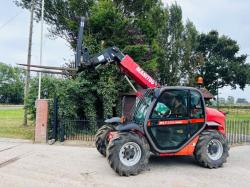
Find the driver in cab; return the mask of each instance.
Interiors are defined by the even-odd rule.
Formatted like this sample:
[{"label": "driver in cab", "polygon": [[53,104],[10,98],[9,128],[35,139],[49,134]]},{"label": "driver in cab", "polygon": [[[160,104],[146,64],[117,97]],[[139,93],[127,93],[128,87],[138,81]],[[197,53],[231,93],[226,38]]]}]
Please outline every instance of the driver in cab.
[{"label": "driver in cab", "polygon": [[176,97],[173,97],[172,102],[172,114],[174,114],[176,118],[177,117],[185,117],[187,114],[187,110],[186,106],[182,103],[181,98],[177,97],[179,96],[174,96]]}]

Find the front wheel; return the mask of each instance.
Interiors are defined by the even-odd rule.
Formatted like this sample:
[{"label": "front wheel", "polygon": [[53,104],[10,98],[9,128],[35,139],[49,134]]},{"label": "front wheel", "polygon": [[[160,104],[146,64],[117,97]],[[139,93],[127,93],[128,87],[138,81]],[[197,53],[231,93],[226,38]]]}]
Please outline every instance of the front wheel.
[{"label": "front wheel", "polygon": [[130,132],[121,132],[123,133],[119,133],[119,137],[110,141],[107,150],[107,157],[110,165],[119,175],[124,176],[137,175],[147,167],[148,161],[150,154],[149,146],[148,143],[145,138],[134,133]]},{"label": "front wheel", "polygon": [[228,156],[228,150],[229,150],[227,142],[225,138],[222,134],[215,130],[206,130],[201,133],[201,134],[198,142],[195,149],[194,156],[198,163],[204,167],[212,168],[216,168],[220,167],[225,163]]}]

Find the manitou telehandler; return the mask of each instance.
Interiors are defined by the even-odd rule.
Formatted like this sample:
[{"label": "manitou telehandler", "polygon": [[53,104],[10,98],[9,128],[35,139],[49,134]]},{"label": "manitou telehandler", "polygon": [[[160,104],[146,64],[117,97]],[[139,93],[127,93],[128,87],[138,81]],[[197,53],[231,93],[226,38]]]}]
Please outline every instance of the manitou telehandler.
[{"label": "manitou telehandler", "polygon": [[[45,69],[46,70],[32,70],[47,73],[60,73],[65,74],[73,72],[79,72],[84,68],[90,66],[94,67],[106,64],[113,63],[117,64],[127,80],[137,94],[137,101],[132,111],[129,120],[122,117],[115,117],[105,120],[106,124],[99,129],[96,135],[96,148],[102,155],[106,156],[111,167],[120,175],[125,176],[136,175],[147,167],[149,157],[151,153],[157,155],[162,156],[193,155],[199,164],[205,167],[212,168],[217,168],[222,166],[226,161],[229,149],[227,144],[225,130],[225,115],[221,112],[211,108],[205,107],[204,99],[200,91],[196,88],[184,87],[162,87],[137,64],[133,60],[130,56],[123,54],[118,48],[114,47],[108,48],[102,52],[91,57],[89,56],[88,51],[83,45],[84,18],[81,17],[80,27],[78,37],[76,53],[75,68],[66,68],[30,65],[27,66]],[[129,77],[143,88],[144,92],[138,92],[130,81]],[[59,70],[55,72],[49,71],[46,69]],[[24,63],[19,65],[26,66]]]},{"label": "manitou telehandler", "polygon": [[105,121],[106,124],[99,129],[96,135],[96,148],[102,155],[106,156],[111,167],[121,176],[137,175],[141,171],[146,168],[151,153],[161,156],[193,155],[199,164],[205,167],[212,168],[216,168],[220,167],[225,163],[228,156],[228,145],[226,140],[225,127],[225,115],[221,112],[211,108],[205,107],[204,99],[201,93],[198,89],[189,87],[162,87],[137,64],[133,60],[130,56],[123,54],[117,47],[111,47],[96,55],[84,62],[84,66],[98,66],[109,63],[116,63],[134,90],[135,88],[127,77],[130,77],[146,91],[142,92],[137,92],[137,101],[131,113],[131,117],[128,121],[122,117],[114,117]]}]

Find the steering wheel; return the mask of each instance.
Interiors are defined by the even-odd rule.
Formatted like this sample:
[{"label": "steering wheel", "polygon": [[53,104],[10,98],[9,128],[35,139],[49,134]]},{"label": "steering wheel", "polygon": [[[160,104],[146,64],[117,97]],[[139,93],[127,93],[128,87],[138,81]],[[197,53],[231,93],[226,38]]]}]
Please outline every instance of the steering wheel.
[{"label": "steering wheel", "polygon": [[171,109],[169,109],[169,112],[162,115],[162,117],[169,118],[170,117],[172,113]]}]

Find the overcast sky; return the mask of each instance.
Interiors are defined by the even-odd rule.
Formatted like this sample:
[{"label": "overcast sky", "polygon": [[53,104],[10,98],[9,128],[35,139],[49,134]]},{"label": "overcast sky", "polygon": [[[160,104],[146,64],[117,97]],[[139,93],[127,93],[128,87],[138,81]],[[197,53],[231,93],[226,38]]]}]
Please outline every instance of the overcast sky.
[{"label": "overcast sky", "polygon": [[[183,19],[184,23],[188,18],[192,21],[200,32],[208,32],[213,29],[218,30],[220,34],[224,34],[236,40],[239,44],[241,49],[240,53],[250,54],[250,25],[249,23],[250,13],[249,9],[250,5],[250,1],[246,0],[175,0],[182,7],[183,13]],[[12,0],[1,0],[0,13],[0,61],[5,63],[14,65],[17,63],[26,63],[27,57],[29,22],[29,12],[15,6]],[[68,59],[74,59],[74,55],[72,51],[62,39],[50,40],[47,35],[47,30],[45,33],[43,65],[62,66]],[[35,23],[34,29],[32,55],[32,64],[39,64],[40,24]],[[232,90],[229,88],[224,88],[220,90],[220,96],[227,98],[230,95],[236,98],[241,97],[246,97],[250,102],[250,87],[248,86],[244,91],[238,90]],[[164,0],[164,3],[171,3],[176,2],[173,0]],[[249,57],[247,60],[250,63]]]}]

